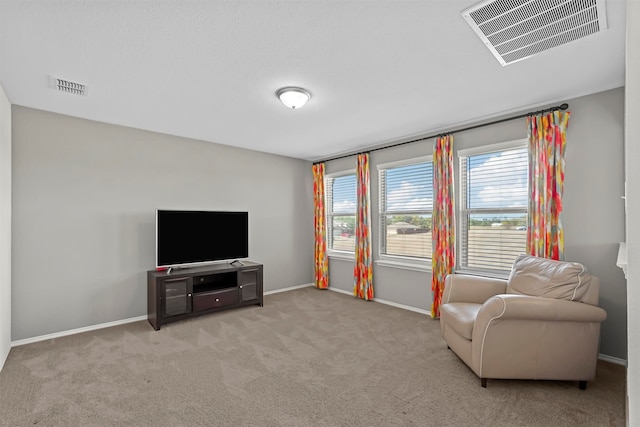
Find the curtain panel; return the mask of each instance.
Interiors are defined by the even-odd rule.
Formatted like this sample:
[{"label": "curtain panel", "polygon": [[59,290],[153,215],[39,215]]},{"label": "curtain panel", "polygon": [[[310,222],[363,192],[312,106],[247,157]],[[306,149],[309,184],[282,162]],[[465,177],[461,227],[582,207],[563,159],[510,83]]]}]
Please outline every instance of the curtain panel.
[{"label": "curtain panel", "polygon": [[527,231],[527,250],[530,255],[557,260],[564,260],[564,235],[561,219],[565,164],[566,136],[570,112],[557,111],[538,116],[527,117],[529,148],[529,215]]},{"label": "curtain panel", "polygon": [[431,309],[431,316],[438,319],[440,315],[439,310],[445,282],[446,276],[454,271],[456,261],[455,254],[455,216],[454,193],[453,146],[453,135],[447,135],[437,138],[434,148],[433,157],[433,183],[434,189],[433,194],[434,198],[432,220],[432,285],[433,301]]},{"label": "curtain panel", "polygon": [[321,289],[327,289],[329,285],[328,258],[327,254],[326,231],[325,204],[325,192],[324,188],[325,168],[324,162],[313,165],[313,183],[314,215],[315,247],[314,253],[315,261],[315,287]]},{"label": "curtain panel", "polygon": [[356,187],[357,204],[356,217],[356,230],[354,280],[354,287],[353,292],[355,297],[371,301],[374,297],[372,261],[371,252],[371,241],[370,188],[369,153],[364,153],[357,156]]}]

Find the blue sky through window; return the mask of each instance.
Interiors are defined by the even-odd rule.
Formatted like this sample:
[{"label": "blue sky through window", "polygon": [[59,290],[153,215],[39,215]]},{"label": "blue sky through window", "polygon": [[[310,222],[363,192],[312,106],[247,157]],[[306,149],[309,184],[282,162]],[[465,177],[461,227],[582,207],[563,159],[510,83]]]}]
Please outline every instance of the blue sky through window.
[{"label": "blue sky through window", "polygon": [[427,211],[432,210],[433,202],[433,168],[432,163],[422,163],[418,164],[388,169],[386,171],[386,212],[399,211]]},{"label": "blue sky through window", "polygon": [[494,153],[490,153],[467,157],[467,166],[469,173],[467,201],[469,209],[478,209],[489,208],[494,209],[517,208],[526,208],[528,203],[528,157],[526,148],[522,148]]},{"label": "blue sky through window", "polygon": [[355,174],[351,175],[347,175],[336,177],[333,181],[333,201],[332,212],[337,213],[355,213],[356,209],[356,179]]},{"label": "blue sky through window", "polygon": [[[528,203],[528,160],[527,149],[525,147],[516,149],[471,156],[467,157],[467,169],[469,173],[467,196],[468,209],[493,209],[526,208]],[[421,163],[419,164],[386,169],[386,212],[394,211],[432,210],[433,202],[433,163]],[[337,213],[354,213],[356,209],[356,179],[355,174],[336,177],[333,181],[333,201],[332,212]]]}]

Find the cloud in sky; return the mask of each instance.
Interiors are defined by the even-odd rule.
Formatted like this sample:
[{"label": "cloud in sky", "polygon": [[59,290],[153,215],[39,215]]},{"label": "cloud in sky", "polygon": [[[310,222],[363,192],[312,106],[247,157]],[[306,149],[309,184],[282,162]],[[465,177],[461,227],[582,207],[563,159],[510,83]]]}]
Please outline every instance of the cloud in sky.
[{"label": "cloud in sky", "polygon": [[336,213],[354,213],[356,210],[356,205],[355,201],[349,200],[344,200],[339,202],[335,200],[333,207],[333,212]]},{"label": "cloud in sky", "polygon": [[[526,148],[522,148],[495,153],[490,153],[471,157],[469,167],[470,180],[469,195],[469,205],[470,209],[485,208],[526,208],[528,201],[528,157]],[[398,175],[394,175],[391,171],[387,177],[387,211],[408,211],[431,210],[433,205],[433,189],[431,185],[431,174],[429,168],[423,165],[413,166],[418,173],[413,175],[418,181],[410,182],[401,177],[402,169],[398,169]],[[354,213],[356,209],[355,194],[355,175],[337,178],[334,182],[333,193],[334,197],[333,206],[333,213]]]},{"label": "cloud in sky", "polygon": [[416,185],[406,181],[403,181],[398,188],[390,191],[387,196],[387,211],[424,210],[432,210],[433,199],[430,196],[431,190],[422,185]]},{"label": "cloud in sky", "polygon": [[470,170],[471,181],[470,194],[470,208],[499,207],[503,208],[526,207],[528,202],[528,162],[526,149],[519,149],[489,154],[485,156],[477,156],[478,163],[471,165]]},{"label": "cloud in sky", "polygon": [[333,203],[332,210],[335,213],[355,213],[356,209],[356,179],[354,174],[346,175],[335,178],[332,182]]}]

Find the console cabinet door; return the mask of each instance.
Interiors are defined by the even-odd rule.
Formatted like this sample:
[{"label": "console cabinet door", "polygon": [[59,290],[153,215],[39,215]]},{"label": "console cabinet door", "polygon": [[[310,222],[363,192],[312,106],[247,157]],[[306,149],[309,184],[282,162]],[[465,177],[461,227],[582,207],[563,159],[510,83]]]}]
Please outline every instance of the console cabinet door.
[{"label": "console cabinet door", "polygon": [[259,274],[259,269],[247,269],[238,271],[239,277],[239,284],[240,298],[241,302],[254,300],[258,299],[259,286],[261,285],[259,280],[260,278]]},{"label": "console cabinet door", "polygon": [[163,318],[184,314],[191,313],[192,309],[192,289],[193,281],[191,277],[177,277],[164,279],[160,284],[160,294],[162,299],[161,312]]}]

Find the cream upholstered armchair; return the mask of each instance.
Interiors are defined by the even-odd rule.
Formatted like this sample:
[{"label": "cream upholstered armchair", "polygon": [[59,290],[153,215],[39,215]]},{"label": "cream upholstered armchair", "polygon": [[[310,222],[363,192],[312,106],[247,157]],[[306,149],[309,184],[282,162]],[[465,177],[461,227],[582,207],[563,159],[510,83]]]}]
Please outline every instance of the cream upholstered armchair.
[{"label": "cream upholstered armchair", "polygon": [[586,389],[586,382],[595,378],[601,322],[606,319],[606,312],[598,306],[599,292],[599,278],[590,274],[580,263],[556,261],[524,255],[517,258],[508,280],[486,278],[453,273],[447,277],[440,312],[441,333],[449,348],[480,377],[482,387],[486,387],[487,379],[526,379],[578,381],[580,389]]}]

